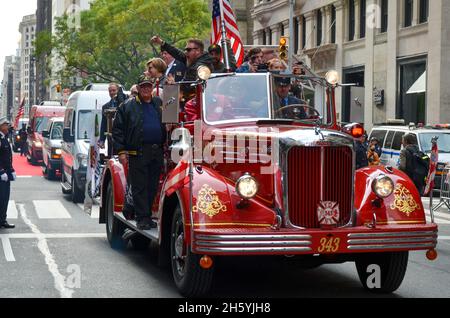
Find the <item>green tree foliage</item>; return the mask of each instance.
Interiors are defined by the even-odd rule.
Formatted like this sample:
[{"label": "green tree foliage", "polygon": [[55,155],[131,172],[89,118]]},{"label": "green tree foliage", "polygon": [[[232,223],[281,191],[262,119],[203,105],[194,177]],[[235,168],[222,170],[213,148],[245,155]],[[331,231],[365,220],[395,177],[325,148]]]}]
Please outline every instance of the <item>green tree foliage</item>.
[{"label": "green tree foliage", "polygon": [[72,20],[67,15],[57,20],[55,36],[49,39],[48,34],[38,35],[36,42],[36,55],[45,54],[53,54],[59,57],[66,65],[59,75],[61,82],[68,76],[73,76],[81,72],[90,81],[118,82],[130,87],[144,70],[146,61],[157,53],[150,46],[149,39],[154,35],[159,35],[168,42],[176,45],[183,46],[188,38],[194,37],[206,40],[210,31],[210,13],[208,9],[206,0],[96,0],[91,3],[91,10],[81,12],[81,25],[75,28]]}]

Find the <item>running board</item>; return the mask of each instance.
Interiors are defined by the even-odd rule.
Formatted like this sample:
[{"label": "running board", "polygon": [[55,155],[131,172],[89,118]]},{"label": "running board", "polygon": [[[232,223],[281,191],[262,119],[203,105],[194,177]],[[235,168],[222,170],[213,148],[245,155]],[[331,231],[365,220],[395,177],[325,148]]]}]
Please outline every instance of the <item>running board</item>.
[{"label": "running board", "polygon": [[63,191],[72,191],[71,186],[70,184],[66,183],[60,183],[62,188],[65,190]]},{"label": "running board", "polygon": [[159,234],[158,228],[154,228],[150,230],[143,231],[137,229],[136,221],[132,220],[127,220],[123,215],[123,213],[114,213],[114,216],[133,230],[148,238],[157,242],[158,242],[159,238],[158,232]]}]

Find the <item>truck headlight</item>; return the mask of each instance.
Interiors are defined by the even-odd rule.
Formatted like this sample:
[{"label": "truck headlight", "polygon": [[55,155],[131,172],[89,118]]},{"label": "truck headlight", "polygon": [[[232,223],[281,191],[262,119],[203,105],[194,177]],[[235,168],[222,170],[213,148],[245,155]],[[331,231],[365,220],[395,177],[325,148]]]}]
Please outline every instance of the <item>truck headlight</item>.
[{"label": "truck headlight", "polygon": [[80,167],[87,167],[87,155],[82,154],[78,154],[77,156],[77,160],[79,164]]},{"label": "truck headlight", "polygon": [[237,183],[236,184],[236,190],[237,192],[242,198],[247,200],[252,198],[255,197],[258,191],[258,184],[255,178],[248,174],[245,174],[245,175],[238,179]]},{"label": "truck headlight", "polygon": [[379,175],[372,183],[372,189],[373,191],[377,196],[381,198],[385,198],[389,196],[393,193],[394,189],[394,184],[393,180],[389,177],[385,175]]}]

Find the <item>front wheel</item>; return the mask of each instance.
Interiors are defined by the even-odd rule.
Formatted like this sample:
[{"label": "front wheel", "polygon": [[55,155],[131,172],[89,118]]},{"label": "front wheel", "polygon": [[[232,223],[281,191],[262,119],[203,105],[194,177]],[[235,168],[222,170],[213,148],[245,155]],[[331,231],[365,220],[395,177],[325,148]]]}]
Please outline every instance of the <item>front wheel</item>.
[{"label": "front wheel", "polygon": [[84,194],[78,187],[74,172],[72,171],[71,185],[72,191],[72,201],[75,203],[82,203],[84,200]]},{"label": "front wheel", "polygon": [[367,254],[360,254],[355,262],[359,278],[365,289],[375,293],[391,293],[397,290],[400,286],[404,278],[407,268],[409,252],[404,252],[377,253]]},{"label": "front wheel", "polygon": [[176,285],[181,294],[186,297],[193,297],[205,295],[211,288],[214,270],[213,268],[206,270],[200,267],[200,261],[201,255],[193,254],[185,240],[185,231],[182,213],[179,205],[174,212],[171,229],[171,240],[170,244],[171,262],[173,277]]}]

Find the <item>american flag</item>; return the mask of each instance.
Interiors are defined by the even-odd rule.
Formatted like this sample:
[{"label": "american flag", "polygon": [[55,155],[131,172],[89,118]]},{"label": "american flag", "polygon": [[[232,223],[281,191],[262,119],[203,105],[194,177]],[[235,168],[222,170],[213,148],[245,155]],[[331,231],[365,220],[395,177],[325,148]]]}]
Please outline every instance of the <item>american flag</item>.
[{"label": "american flag", "polygon": [[24,115],[24,110],[25,98],[23,98],[18,110],[18,112],[15,119],[15,127],[17,130],[19,122],[20,118]]},{"label": "american flag", "polygon": [[238,28],[234,14],[229,0],[213,0],[212,27],[211,44],[220,44],[222,32],[221,33],[222,25],[222,21],[221,6],[223,9],[223,14],[227,36],[230,40],[232,48],[238,67],[242,64],[244,57],[244,50],[243,45]]},{"label": "american flag", "polygon": [[436,170],[438,162],[438,149],[437,140],[433,139],[432,142],[432,146],[430,160],[429,172],[427,178],[426,184],[423,196],[427,196],[433,191],[434,187],[434,180],[436,172]]}]

